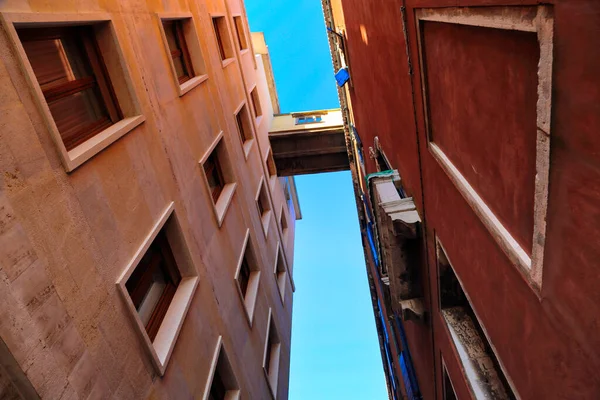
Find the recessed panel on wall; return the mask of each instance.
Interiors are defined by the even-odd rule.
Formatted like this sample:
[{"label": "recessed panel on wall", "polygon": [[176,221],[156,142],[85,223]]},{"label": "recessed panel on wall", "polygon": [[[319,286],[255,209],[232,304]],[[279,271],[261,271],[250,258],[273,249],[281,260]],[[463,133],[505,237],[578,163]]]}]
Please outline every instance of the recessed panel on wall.
[{"label": "recessed panel on wall", "polygon": [[501,7],[422,9],[417,14],[424,108],[429,150],[511,260],[535,288],[540,288],[545,231],[549,162],[553,22],[550,8],[541,7]]},{"label": "recessed panel on wall", "polygon": [[539,48],[535,33],[427,21],[423,23],[423,36],[425,65],[428,83],[430,137],[444,152],[524,249],[530,254],[533,234],[533,217],[536,141],[537,64],[539,59]]}]

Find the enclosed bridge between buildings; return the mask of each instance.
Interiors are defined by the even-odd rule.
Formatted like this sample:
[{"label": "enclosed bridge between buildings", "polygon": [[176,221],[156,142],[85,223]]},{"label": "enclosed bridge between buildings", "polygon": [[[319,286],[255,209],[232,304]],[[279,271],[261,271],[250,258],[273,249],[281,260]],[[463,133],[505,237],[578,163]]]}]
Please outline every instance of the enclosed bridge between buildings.
[{"label": "enclosed bridge between buildings", "polygon": [[349,161],[346,148],[346,141],[344,133],[344,120],[340,109],[318,110],[289,113],[281,113],[267,44],[263,32],[256,32],[251,34],[255,53],[262,58],[273,112],[273,118],[270,122],[269,137],[271,150],[267,155],[266,161],[270,175],[289,176],[316,173],[349,170]]},{"label": "enclosed bridge between buildings", "polygon": [[274,163],[279,176],[286,176],[338,171],[350,169],[346,148],[342,112],[338,109],[284,114],[276,114],[271,124],[269,135],[272,152],[272,159],[267,160],[268,163]]}]

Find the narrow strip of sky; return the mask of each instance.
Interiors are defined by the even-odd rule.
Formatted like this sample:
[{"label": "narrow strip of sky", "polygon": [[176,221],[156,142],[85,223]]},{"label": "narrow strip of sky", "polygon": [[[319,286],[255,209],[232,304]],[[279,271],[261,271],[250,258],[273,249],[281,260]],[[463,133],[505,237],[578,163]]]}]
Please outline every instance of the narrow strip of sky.
[{"label": "narrow strip of sky", "polygon": [[[289,396],[289,400],[383,400],[388,398],[367,279],[350,173],[344,172],[300,176],[296,178],[303,219],[296,224],[294,274],[297,289],[294,298]],[[264,32],[269,49],[282,112],[302,111],[335,108],[339,105],[320,0],[245,0],[251,30]]]},{"label": "narrow strip of sky", "polygon": [[281,112],[303,111],[317,109],[339,108],[339,103],[328,45],[320,0],[245,0],[251,31],[265,33],[269,49],[279,96]]}]

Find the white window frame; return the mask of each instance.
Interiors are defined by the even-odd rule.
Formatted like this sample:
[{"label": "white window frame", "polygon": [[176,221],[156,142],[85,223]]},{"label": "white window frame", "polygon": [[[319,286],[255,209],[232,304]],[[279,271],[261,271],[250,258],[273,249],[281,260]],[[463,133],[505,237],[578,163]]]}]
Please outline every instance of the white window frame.
[{"label": "white window frame", "polygon": [[[168,60],[175,86],[180,97],[207,80],[208,76],[205,61],[202,52],[198,34],[192,13],[157,13],[156,16],[158,20],[161,36]],[[179,83],[173,60],[170,54],[170,50],[163,23],[169,21],[180,21],[185,24],[184,28],[185,44],[190,55],[191,60],[195,75],[185,82],[181,84]]]},{"label": "white window frame", "polygon": [[[217,343],[213,355],[211,363],[210,370],[205,386],[203,400],[207,400],[210,394],[210,390],[212,385],[215,372],[217,368],[220,354],[224,347],[223,340],[222,336],[218,336]],[[234,390],[228,390],[224,400],[240,400],[241,391],[239,388]],[[237,383],[237,379],[234,375],[233,378],[236,382],[236,385],[240,385]],[[227,353],[225,354],[228,360]]]},{"label": "white window frame", "polygon": [[[247,321],[252,329],[255,308],[257,302],[261,271],[257,263],[258,262],[254,248],[250,236],[250,230],[247,228],[245,237],[238,260],[234,278],[236,289],[244,309]],[[247,254],[247,251],[250,251],[250,260],[248,260],[250,271],[246,293],[246,298],[242,293],[238,280],[242,263]]]},{"label": "white window frame", "polygon": [[226,38],[221,37],[221,41],[225,47],[224,39],[226,39],[231,47],[231,56],[225,59],[221,59],[220,53],[218,55],[223,69],[234,62],[236,59],[235,55],[237,47],[233,41],[230,33],[229,22],[226,14],[220,13],[210,13],[211,22],[211,28],[215,36],[215,43],[217,48],[217,52],[219,52],[218,39],[220,32],[215,28],[214,23],[214,19],[218,18],[222,18],[225,22],[226,26],[226,32],[223,33],[226,34]]},{"label": "white window frame", "polygon": [[[266,332],[264,349],[263,360],[263,370],[273,399],[277,399],[277,391],[278,385],[281,354],[281,339],[278,331],[273,321],[272,310],[273,309],[269,308],[267,328]],[[271,346],[275,347],[271,352],[271,360],[266,360],[268,352],[267,351],[268,342],[271,326],[273,326],[279,342]],[[267,363],[271,363],[273,361],[274,365],[270,365],[269,372],[267,372]]]},{"label": "white window frame", "polygon": [[[33,100],[36,105],[57,148],[62,164],[67,172],[71,172],[141,124],[145,121],[140,103],[134,89],[134,84],[116,31],[116,27],[109,13],[12,13],[2,12],[1,17],[2,24],[13,47],[22,70],[29,85]],[[108,24],[101,35],[97,35],[98,44],[116,96],[117,102],[123,113],[123,119],[117,122],[70,150],[66,149],[61,136],[17,32],[16,27],[40,27],[56,25],[67,26],[74,25],[95,25]]]},{"label": "white window frame", "polygon": [[[254,125],[252,122],[252,111],[250,110],[246,101],[242,101],[236,108],[233,116],[235,123],[236,128],[238,140],[241,144],[244,155],[245,160],[247,160],[254,144],[256,136],[254,129]],[[246,122],[248,131],[245,131],[246,134],[250,134],[251,137],[242,142],[242,139],[239,130],[240,128],[237,123],[237,114],[243,113],[242,117]]]},{"label": "white window frame", "polygon": [[153,343],[149,337],[126,287],[126,283],[153,242],[170,217],[176,218],[172,222],[178,225],[175,213],[174,202],[171,202],[163,212],[126,267],[116,283],[118,290],[121,294],[126,306],[129,315],[132,320],[145,348],[151,357],[154,367],[159,375],[163,376],[170,358],[199,282],[198,273],[194,265],[192,256],[183,233],[179,226],[174,226],[172,233],[167,231],[167,236],[181,276],[181,280],[173,297]]},{"label": "white window frame", "polygon": [[[275,261],[273,270],[274,274],[274,278],[278,288],[278,292],[283,306],[285,304],[285,298],[287,282],[289,278],[287,263],[280,241],[279,243],[278,241],[276,250]],[[280,271],[279,271],[278,267],[280,259],[283,266],[283,271]],[[284,273],[281,278],[279,275],[280,272]]]},{"label": "white window frame", "polygon": [[[205,152],[199,161],[202,176],[213,211],[219,228],[222,226],[227,210],[228,210],[237,187],[236,178],[230,163],[229,154],[226,143],[223,138],[224,136],[223,131],[220,131],[209,147]],[[224,146],[225,159],[219,157],[219,164],[223,174],[227,176],[232,182],[226,182],[216,203],[213,199],[208,180],[204,168],[205,163],[217,148],[220,145]],[[222,170],[226,168],[226,172]]]},{"label": "white window frame", "polygon": [[[266,186],[264,176],[262,176],[259,182],[258,189],[255,196],[255,201],[257,204],[263,190],[265,190],[265,198],[268,204],[269,208],[266,212],[259,216],[261,223],[263,232],[266,238],[268,235],[270,224],[271,219],[273,214],[273,208],[268,195],[267,190],[268,190]],[[257,213],[259,210],[257,205],[257,207]]]}]

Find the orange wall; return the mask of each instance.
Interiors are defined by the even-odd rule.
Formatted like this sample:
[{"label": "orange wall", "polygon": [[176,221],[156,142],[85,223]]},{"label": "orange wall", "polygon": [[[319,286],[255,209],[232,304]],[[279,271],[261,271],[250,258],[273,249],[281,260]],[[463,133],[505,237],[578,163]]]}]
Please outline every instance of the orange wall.
[{"label": "orange wall", "polygon": [[[263,175],[270,115],[253,124],[257,138],[246,161],[238,138],[233,112],[242,101],[249,102],[249,91],[255,84],[266,85],[255,66],[252,51],[236,52],[234,62],[222,68],[210,17],[211,12],[226,15],[234,44],[232,14],[241,13],[248,29],[243,5],[239,0],[177,1],[120,1],[50,2],[36,0],[27,2],[3,1],[0,12],[59,13],[105,12],[110,15],[132,78],[131,84],[140,101],[145,122],[67,175],[35,103],[7,33],[0,32],[0,298],[0,336],[40,396],[50,399],[83,398],[90,394],[120,398],[201,398],[218,336],[223,335],[224,345],[245,398],[266,399],[269,391],[262,366],[269,307],[283,343],[277,399],[287,399],[292,301],[291,281],[287,282],[285,304],[280,300],[273,273],[277,244],[283,240],[275,218],[271,219],[268,236],[264,236],[254,199],[260,179]],[[200,280],[164,377],[158,377],[127,314],[115,283],[164,209],[172,201],[190,248]],[[177,94],[156,18],[156,12],[192,12],[208,73],[208,79],[181,97]],[[221,130],[239,183],[222,225],[218,226],[198,162]],[[233,279],[247,227],[258,251],[262,272],[253,326],[248,325]],[[277,215],[285,201],[279,179],[270,186],[270,198]],[[288,243],[293,243],[293,212],[283,206],[290,226]],[[268,110],[268,91],[261,90],[262,111]],[[293,258],[287,254],[290,271]]]}]

